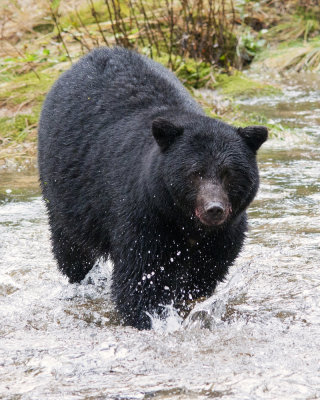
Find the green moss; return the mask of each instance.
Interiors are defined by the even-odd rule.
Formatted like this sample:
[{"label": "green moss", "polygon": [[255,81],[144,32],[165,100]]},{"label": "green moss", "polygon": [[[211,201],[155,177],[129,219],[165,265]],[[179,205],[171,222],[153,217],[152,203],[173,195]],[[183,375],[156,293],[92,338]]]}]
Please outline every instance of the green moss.
[{"label": "green moss", "polygon": [[2,117],[1,119],[0,117],[0,136],[3,137],[4,137],[4,136],[8,130],[8,128],[7,130],[9,123],[8,125],[8,121],[10,121],[10,118],[6,117]]},{"label": "green moss", "polygon": [[59,73],[54,71],[46,72],[38,72],[39,78],[32,71],[25,74],[13,77],[11,81],[6,83],[0,87],[0,103],[8,107],[16,106],[22,104],[34,106],[39,106],[42,102],[48,90]]},{"label": "green moss", "polygon": [[280,89],[265,83],[258,81],[253,80],[247,77],[241,73],[238,72],[232,75],[222,74],[216,75],[216,82],[212,85],[215,89],[219,90],[219,92],[228,97],[238,98],[246,98],[255,96],[260,96],[273,95],[281,93]]},{"label": "green moss", "polygon": [[[58,60],[54,60],[54,59],[50,51],[47,47],[49,42],[42,42],[41,47],[34,52],[26,52],[23,54],[21,53],[17,56],[11,56],[0,58],[0,82],[13,82],[17,79],[22,76],[28,78],[27,73],[35,70],[37,74],[53,65],[55,65]],[[32,73],[36,76],[34,72]]]},{"label": "green moss", "polygon": [[12,117],[8,117],[0,118],[0,136],[5,139],[8,144],[15,142],[19,143],[26,140],[31,141],[35,141],[36,137],[35,132],[39,115],[36,112],[32,114],[19,114]]},{"label": "green moss", "polygon": [[204,87],[208,83],[210,79],[211,66],[204,62],[197,62],[194,60],[187,60],[187,62],[182,63],[175,72],[178,78],[188,87],[196,88],[196,89]]},{"label": "green moss", "polygon": [[0,143],[3,148],[20,143],[26,142],[31,143],[36,141],[36,136],[37,124],[43,100],[53,82],[59,73],[56,69],[51,68],[45,69],[46,66],[42,65],[38,70],[39,79],[33,71],[19,75],[15,72],[11,73],[10,80],[3,82],[0,86],[0,104],[5,111],[5,116],[0,119]]}]

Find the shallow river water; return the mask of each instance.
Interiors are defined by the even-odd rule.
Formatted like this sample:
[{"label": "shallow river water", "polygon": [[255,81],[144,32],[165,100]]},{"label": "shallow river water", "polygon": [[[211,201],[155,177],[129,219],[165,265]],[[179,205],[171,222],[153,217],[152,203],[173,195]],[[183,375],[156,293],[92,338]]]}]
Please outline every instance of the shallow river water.
[{"label": "shallow river water", "polygon": [[19,174],[1,174],[0,221],[0,398],[9,399],[194,399],[222,398],[227,399],[320,399],[320,126],[320,78],[309,76],[293,80],[282,96],[244,101],[239,106],[249,111],[262,112],[268,117],[291,127],[293,131],[287,141],[271,140],[260,153],[261,186],[258,197],[250,209],[250,229],[244,250],[231,270],[228,278],[210,299],[196,305],[188,318],[183,322],[171,308],[165,321],[154,320],[154,330],[141,332],[117,323],[109,298],[109,279],[111,267],[108,263],[97,266],[91,273],[91,279],[80,285],[70,285],[58,272],[51,254],[46,214],[34,178]]}]

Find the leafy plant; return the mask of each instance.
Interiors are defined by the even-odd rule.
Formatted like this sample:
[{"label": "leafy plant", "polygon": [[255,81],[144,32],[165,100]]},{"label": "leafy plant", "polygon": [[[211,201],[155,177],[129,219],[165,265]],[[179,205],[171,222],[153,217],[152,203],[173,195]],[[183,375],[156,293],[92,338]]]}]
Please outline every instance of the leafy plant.
[{"label": "leafy plant", "polygon": [[264,39],[258,38],[254,36],[252,32],[247,28],[244,33],[240,37],[237,47],[237,53],[239,61],[240,66],[245,65],[250,63],[253,59],[262,49],[266,42]]}]

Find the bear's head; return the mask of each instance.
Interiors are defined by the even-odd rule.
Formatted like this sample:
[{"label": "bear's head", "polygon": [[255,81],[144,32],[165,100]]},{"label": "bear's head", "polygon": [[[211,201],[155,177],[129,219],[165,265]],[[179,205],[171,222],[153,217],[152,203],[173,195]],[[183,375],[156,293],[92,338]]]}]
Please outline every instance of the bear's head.
[{"label": "bear's head", "polygon": [[160,170],[162,179],[175,204],[186,214],[200,226],[210,228],[221,226],[237,216],[246,209],[256,194],[259,186],[259,178],[256,160],[256,152],[268,136],[268,129],[262,126],[251,126],[244,128],[237,128],[212,118],[196,115],[189,115],[171,119],[158,118],[153,121],[152,132],[157,143],[161,161]]}]

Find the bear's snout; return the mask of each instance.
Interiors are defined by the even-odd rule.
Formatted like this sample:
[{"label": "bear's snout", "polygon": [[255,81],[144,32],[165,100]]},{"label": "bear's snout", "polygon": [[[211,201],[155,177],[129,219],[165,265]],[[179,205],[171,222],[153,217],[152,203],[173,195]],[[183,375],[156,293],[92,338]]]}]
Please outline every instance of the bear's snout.
[{"label": "bear's snout", "polygon": [[226,194],[221,186],[210,182],[205,182],[200,186],[198,194],[196,203],[195,214],[202,224],[209,226],[221,225],[227,218],[231,210],[231,207],[229,203],[227,194]]},{"label": "bear's snout", "polygon": [[206,206],[205,210],[206,214],[212,218],[218,220],[222,218],[225,211],[225,208],[222,203],[218,202],[211,202]]},{"label": "bear's snout", "polygon": [[211,226],[220,225],[227,219],[229,212],[229,208],[224,207],[221,203],[215,202],[213,202],[208,208],[198,207],[196,208],[195,213],[197,217],[204,225]]}]

